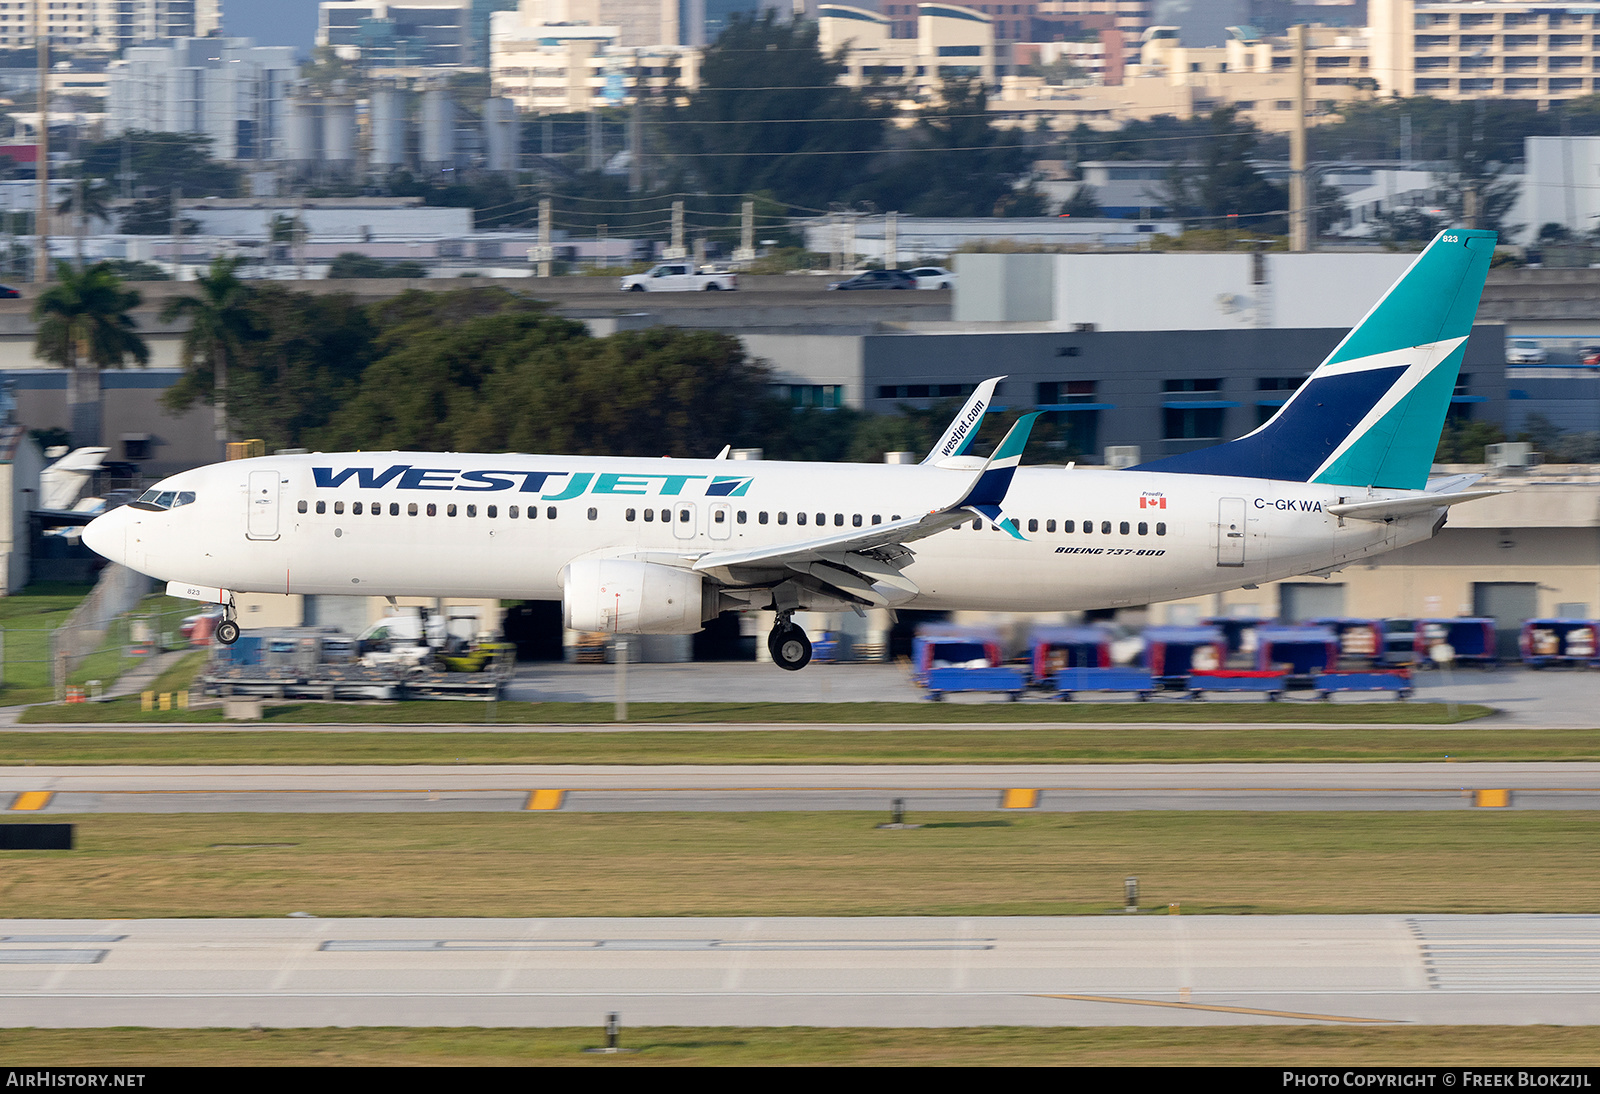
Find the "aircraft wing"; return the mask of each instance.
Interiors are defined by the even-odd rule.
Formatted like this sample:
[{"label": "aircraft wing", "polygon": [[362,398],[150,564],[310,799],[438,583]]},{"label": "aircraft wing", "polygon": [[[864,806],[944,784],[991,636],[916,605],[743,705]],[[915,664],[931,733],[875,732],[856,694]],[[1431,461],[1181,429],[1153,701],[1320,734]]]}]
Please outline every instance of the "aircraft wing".
[{"label": "aircraft wing", "polygon": [[915,556],[906,545],[968,522],[976,513],[1020,540],[1015,522],[1004,516],[1002,506],[1034,420],[1038,413],[1023,416],[1006,435],[991,457],[958,498],[921,516],[780,545],[708,553],[695,560],[692,568],[732,585],[759,582],[790,573],[806,574],[856,599],[880,606],[916,596],[918,588],[900,572]]},{"label": "aircraft wing", "polygon": [[1465,502],[1506,493],[1506,490],[1479,490],[1450,493],[1427,493],[1398,498],[1326,506],[1326,512],[1337,517],[1381,522],[1419,514]]}]

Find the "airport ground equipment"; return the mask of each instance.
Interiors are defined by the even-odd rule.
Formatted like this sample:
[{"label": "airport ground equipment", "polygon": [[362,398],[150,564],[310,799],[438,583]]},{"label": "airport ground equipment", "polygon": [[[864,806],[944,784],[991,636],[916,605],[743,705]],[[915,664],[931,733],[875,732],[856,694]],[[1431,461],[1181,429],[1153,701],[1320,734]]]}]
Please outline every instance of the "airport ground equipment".
[{"label": "airport ground equipment", "polygon": [[386,659],[378,664],[357,660],[357,639],[332,627],[268,628],[242,635],[235,644],[213,646],[213,655],[196,683],[205,693],[226,697],[312,698],[316,699],[497,698],[514,671],[514,648],[501,643],[479,648],[489,653],[477,671],[452,671],[432,657]]},{"label": "airport ground equipment", "polygon": [[1257,632],[1261,627],[1277,625],[1277,618],[1269,616],[1244,615],[1207,617],[1201,620],[1201,625],[1214,626],[1222,631],[1226,647],[1223,665],[1247,669],[1254,667],[1257,644]]},{"label": "airport ground equipment", "polygon": [[1461,664],[1474,664],[1487,668],[1493,668],[1498,661],[1494,619],[1478,617],[1420,619],[1416,620],[1414,641],[1415,663],[1420,667],[1436,667],[1437,663],[1433,656],[1433,648],[1442,643],[1453,649],[1453,662]]},{"label": "airport ground equipment", "polygon": [[1524,623],[1519,640],[1522,662],[1533,668],[1543,668],[1558,665],[1574,665],[1588,667],[1600,666],[1600,654],[1597,650],[1596,636],[1600,631],[1600,621],[1588,619],[1562,618],[1530,619]]},{"label": "airport ground equipment", "polygon": [[1328,672],[1315,675],[1312,679],[1312,686],[1324,700],[1330,699],[1334,692],[1380,691],[1394,691],[1400,700],[1408,699],[1413,692],[1411,676],[1407,668],[1385,670]]},{"label": "airport ground equipment", "polygon": [[1027,677],[1024,669],[1002,665],[987,667],[941,667],[931,669],[927,675],[927,693],[930,700],[941,701],[946,693],[961,692],[995,692],[1007,694],[1012,702],[1020,699],[1027,687]]},{"label": "airport ground equipment", "polygon": [[1084,626],[1037,626],[1029,634],[1029,658],[1033,682],[1039,686],[1051,686],[1054,679],[1066,669],[1084,668],[1107,669],[1112,666],[1111,641],[1113,632],[1105,626],[1088,625]]},{"label": "airport ground equipment", "polygon": [[1187,679],[1187,688],[1191,699],[1202,701],[1206,692],[1239,692],[1264,694],[1268,701],[1276,701],[1287,688],[1287,678],[1283,672],[1267,670],[1218,669],[1193,672]]},{"label": "airport ground equipment", "polygon": [[1215,670],[1224,667],[1226,655],[1225,636],[1218,626],[1165,626],[1148,628],[1143,632],[1146,643],[1143,655],[1144,663],[1159,685],[1182,688],[1186,686],[1188,676],[1196,670]]},{"label": "airport ground equipment", "polygon": [[1062,701],[1071,701],[1077,692],[1096,691],[1133,693],[1141,701],[1147,701],[1160,687],[1147,668],[1115,666],[1099,667],[1082,666],[1061,669],[1050,678],[1049,685]]},{"label": "airport ground equipment", "polygon": [[1383,621],[1383,663],[1393,666],[1409,666],[1416,663],[1416,620],[1405,618],[1387,618]]},{"label": "airport ground equipment", "polygon": [[1309,685],[1314,675],[1338,669],[1340,646],[1336,633],[1330,627],[1301,625],[1289,627],[1262,627],[1257,632],[1256,670],[1281,672],[1291,685]]},{"label": "airport ground equipment", "polygon": [[921,686],[930,686],[929,674],[936,669],[975,669],[1000,667],[1004,660],[1000,633],[992,628],[939,624],[923,624],[912,641],[912,668],[914,681]]},{"label": "airport ground equipment", "polygon": [[1340,666],[1346,668],[1371,667],[1382,663],[1385,645],[1385,621],[1380,619],[1343,617],[1325,617],[1308,620],[1312,625],[1328,627],[1334,632],[1338,640]]}]

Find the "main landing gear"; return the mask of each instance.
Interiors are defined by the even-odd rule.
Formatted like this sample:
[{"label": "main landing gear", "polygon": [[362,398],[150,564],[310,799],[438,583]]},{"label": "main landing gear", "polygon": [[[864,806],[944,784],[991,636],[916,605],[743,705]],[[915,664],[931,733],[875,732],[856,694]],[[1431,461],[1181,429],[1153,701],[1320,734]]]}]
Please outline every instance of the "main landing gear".
[{"label": "main landing gear", "polygon": [[787,613],[781,613],[777,624],[768,636],[768,648],[774,663],[785,670],[796,671],[803,668],[810,662],[812,655],[812,644],[802,629],[790,620]]},{"label": "main landing gear", "polygon": [[235,607],[231,600],[224,607],[224,618],[217,626],[215,632],[215,638],[218,643],[225,646],[231,646],[237,641],[240,635],[240,628],[234,619]]}]

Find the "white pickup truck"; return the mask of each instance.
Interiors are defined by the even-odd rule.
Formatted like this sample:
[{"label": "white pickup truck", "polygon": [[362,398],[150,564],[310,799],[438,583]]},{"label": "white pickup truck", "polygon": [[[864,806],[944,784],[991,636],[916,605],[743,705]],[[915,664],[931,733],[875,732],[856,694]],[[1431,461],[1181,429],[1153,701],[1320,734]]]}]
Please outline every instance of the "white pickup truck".
[{"label": "white pickup truck", "polygon": [[737,275],[730,273],[698,273],[690,262],[666,262],[657,265],[645,273],[621,277],[620,287],[621,291],[716,291],[737,289]]}]

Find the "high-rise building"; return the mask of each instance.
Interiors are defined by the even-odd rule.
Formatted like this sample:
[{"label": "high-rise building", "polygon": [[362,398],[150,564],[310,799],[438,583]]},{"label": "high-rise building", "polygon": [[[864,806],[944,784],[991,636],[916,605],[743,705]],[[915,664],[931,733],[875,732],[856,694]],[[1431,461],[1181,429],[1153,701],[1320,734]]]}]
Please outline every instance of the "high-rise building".
[{"label": "high-rise building", "polygon": [[1373,0],[1369,4],[1372,70],[1381,94],[1452,99],[1495,97],[1534,100],[1545,105],[1600,91],[1600,15],[1594,7],[1469,0]]},{"label": "high-rise building", "polygon": [[[47,1],[44,6],[45,21],[51,46],[66,51],[118,51],[133,46],[163,43],[180,38],[212,36],[221,31],[221,0],[90,0],[68,3]],[[34,23],[37,6],[32,0],[0,0],[0,49],[35,48]]]}]

